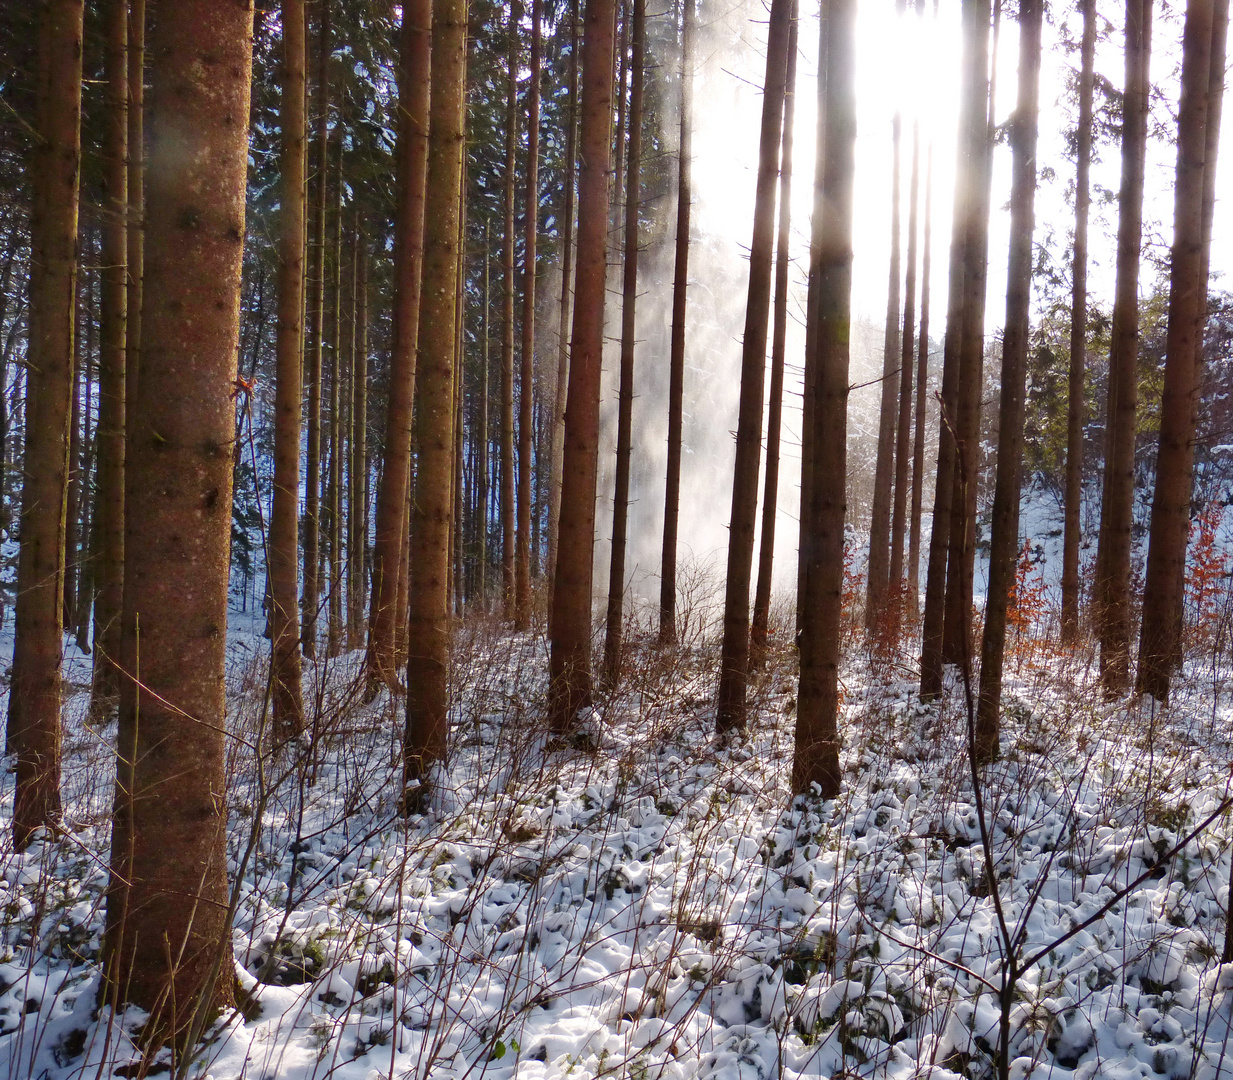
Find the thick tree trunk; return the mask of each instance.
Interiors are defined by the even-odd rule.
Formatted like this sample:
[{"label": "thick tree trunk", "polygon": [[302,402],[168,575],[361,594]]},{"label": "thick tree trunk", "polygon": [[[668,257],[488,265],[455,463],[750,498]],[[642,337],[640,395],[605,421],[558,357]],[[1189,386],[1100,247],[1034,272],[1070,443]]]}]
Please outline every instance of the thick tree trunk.
[{"label": "thick tree trunk", "polygon": [[1168,697],[1176,631],[1183,597],[1184,568],[1189,529],[1197,385],[1197,363],[1206,303],[1204,244],[1204,179],[1213,28],[1217,0],[1188,0],[1183,38],[1181,99],[1179,106],[1174,221],[1165,370],[1156,483],[1152,509],[1139,649],[1138,691],[1165,702]]},{"label": "thick tree trunk", "polygon": [[460,190],[465,148],[463,101],[465,92],[467,0],[433,0],[432,85],[424,237],[424,283],[421,300],[416,422],[417,462],[411,538],[410,619],[408,637],[408,684],[404,764],[407,809],[422,808],[433,764],[444,757],[447,731],[449,655],[449,538],[452,522],[451,494],[454,456],[454,370],[456,359],[455,319],[461,258],[459,243]]},{"label": "thick tree trunk", "polygon": [[898,642],[901,630],[904,604],[904,553],[908,506],[909,468],[915,349],[915,298],[917,274],[918,204],[919,190],[919,125],[914,122],[909,190],[908,233],[906,256],[907,260],[899,374],[893,502],[890,538],[890,562],[888,576],[887,616],[890,640]]},{"label": "thick tree trunk", "polygon": [[308,401],[304,533],[302,615],[303,655],[310,659],[317,657],[317,622],[320,598],[321,476],[322,370],[325,308],[326,218],[328,164],[329,58],[331,47],[331,0],[322,0],[318,46],[316,149],[316,175],[310,231],[308,280],[309,284],[307,361]]},{"label": "thick tree trunk", "polygon": [[[962,110],[954,199],[947,314],[941,394],[939,442],[925,596],[920,696],[929,701],[941,693],[944,657],[943,645],[947,618],[947,563],[951,546],[955,488],[964,471],[958,462],[959,407],[961,378],[971,371],[965,360],[971,357],[969,298],[979,292],[983,316],[984,275],[980,268],[986,251],[982,239],[987,215],[982,214],[985,167],[989,134],[987,114],[989,91],[988,68],[989,0],[966,0],[963,10],[965,45]],[[979,275],[978,281],[967,282],[969,275]],[[952,539],[962,546],[964,535]]]},{"label": "thick tree trunk", "polygon": [[32,150],[29,171],[32,199],[26,406],[14,650],[7,721],[7,752],[16,755],[16,783],[12,823],[15,848],[24,849],[37,828],[54,828],[59,816],[62,590],[69,415],[74,363],[74,317],[80,141],[83,0],[46,0],[40,19],[37,128],[39,137]]},{"label": "thick tree trunk", "polygon": [[846,502],[846,440],[852,273],[852,215],[855,163],[856,111],[855,82],[855,0],[825,0],[823,40],[826,56],[819,62],[828,75],[818,91],[825,132],[819,148],[825,146],[823,198],[814,202],[824,213],[812,270],[815,303],[807,314],[814,327],[806,357],[806,385],[813,389],[810,485],[802,492],[801,515],[807,522],[801,556],[805,561],[805,595],[800,599],[800,671],[792,782],[793,793],[817,792],[825,799],[837,796],[841,783],[837,719]]},{"label": "thick tree trunk", "polygon": [[786,345],[793,134],[798,30],[798,3],[793,1],[788,47],[779,176],[779,211],[776,244],[775,289],[771,355],[772,359],[766,442],[766,458],[757,580],[750,637],[749,667],[756,670],[763,665],[768,643],[778,492],[784,373]]},{"label": "thick tree trunk", "polygon": [[571,43],[566,110],[564,204],[561,220],[561,262],[562,274],[558,329],[558,353],[554,405],[551,424],[551,443],[546,574],[550,590],[555,579],[564,443],[564,420],[569,370],[569,346],[568,335],[572,278],[576,164],[578,52],[578,0],[570,0],[569,13]]},{"label": "thick tree trunk", "polygon": [[304,729],[298,598],[298,526],[301,414],[306,191],[306,25],[304,0],[282,0],[283,58],[281,73],[280,129],[281,133],[281,181],[274,419],[274,474],[269,536],[269,619],[272,653],[270,680],[274,727],[278,737],[296,736]]},{"label": "thick tree trunk", "polygon": [[522,9],[520,0],[511,0],[507,68],[506,134],[504,187],[503,302],[501,373],[500,459],[501,466],[500,504],[502,543],[503,610],[507,619],[514,614],[516,583],[515,579],[516,525],[515,493],[516,479],[514,449],[515,271],[516,256],[515,211],[517,137],[518,133],[517,84],[519,27]]},{"label": "thick tree trunk", "polygon": [[403,6],[399,68],[399,120],[396,169],[397,191],[394,244],[394,299],[384,461],[378,485],[373,543],[369,633],[366,660],[368,697],[374,696],[381,685],[397,688],[396,621],[399,610],[399,583],[406,556],[404,541],[408,517],[412,411],[420,303],[428,124],[432,0],[412,0]]},{"label": "thick tree trunk", "polygon": [[878,437],[869,539],[870,544],[866,583],[865,628],[871,632],[879,629],[879,622],[884,621],[889,578],[889,555],[894,468],[896,405],[900,376],[899,367],[901,358],[900,313],[901,243],[900,228],[901,117],[897,111],[892,120],[892,174],[890,218],[891,239],[880,402]]},{"label": "thick tree trunk", "polygon": [[1091,157],[1091,131],[1096,23],[1095,0],[1081,0],[1083,23],[1079,88],[1079,117],[1077,131],[1077,151],[1068,391],[1066,471],[1065,475],[1061,629],[1063,643],[1073,644],[1078,637],[1081,583],[1079,569],[1081,517],[1085,370],[1086,366],[1088,221],[1090,204],[1089,181]]},{"label": "thick tree trunk", "polygon": [[665,506],[661,569],[659,636],[661,644],[668,645],[676,640],[676,591],[680,480],[683,436],[683,406],[691,196],[691,165],[693,74],[693,44],[695,0],[684,0],[682,27],[681,90],[677,206],[670,356]]},{"label": "thick tree trunk", "polygon": [[539,215],[538,169],[540,102],[541,0],[532,0],[532,22],[527,110],[527,156],[525,202],[525,235],[522,279],[523,283],[519,399],[516,550],[515,569],[514,621],[515,629],[524,630],[529,626],[530,613],[533,423],[536,256]]},{"label": "thick tree trunk", "polygon": [[617,437],[613,519],[604,658],[604,679],[609,688],[617,684],[621,669],[625,574],[632,438],[639,230],[642,107],[644,86],[645,0],[632,0],[632,52],[624,241],[624,254]]},{"label": "thick tree trunk", "polygon": [[927,153],[921,268],[921,296],[917,359],[916,394],[912,464],[911,497],[907,571],[907,585],[908,601],[914,619],[919,611],[919,581],[924,471],[924,461],[927,407],[932,246],[931,242],[932,174],[932,142]]},{"label": "thick tree trunk", "polygon": [[1018,96],[1012,132],[1013,166],[1006,316],[1002,358],[997,465],[992,519],[989,581],[982,641],[980,683],[975,735],[977,760],[987,762],[998,756],[1002,679],[1008,606],[1015,585],[1019,547],[1019,508],[1033,259],[1034,207],[1037,178],[1036,156],[1038,128],[1043,0],[1022,0],[1019,16],[1019,55]]},{"label": "thick tree trunk", "polygon": [[572,728],[579,711],[592,703],[591,612],[599,423],[600,370],[603,342],[608,196],[607,176],[612,130],[612,74],[615,0],[586,0],[582,62],[577,268],[567,400],[557,563],[550,618],[550,668],[549,715],[552,729],[561,734]]},{"label": "thick tree trunk", "polygon": [[791,0],[772,0],[756,186],[739,405],[716,722],[718,731],[743,730],[746,719],[750,618],[750,587],[757,508],[766,348],[770,309],[775,220],[775,195],[787,65],[787,49],[791,20]]},{"label": "thick tree trunk", "polygon": [[102,289],[100,360],[97,515],[98,546],[91,712],[98,717],[114,706],[118,698],[120,674],[116,666],[119,643],[119,621],[124,575],[124,495],[127,285],[127,63],[128,25],[127,0],[109,0],[104,10],[106,103],[103,138]]},{"label": "thick tree trunk", "polygon": [[126,576],[122,622],[122,679],[116,796],[101,1001],[130,1002],[150,1013],[142,1038],[192,1046],[219,1010],[232,1004],[234,987],[226,874],[225,661],[236,363],[244,224],[253,10],[248,2],[220,6],[211,0],[183,0],[162,10],[153,34],[151,152],[147,178],[147,288],[137,415],[127,469],[129,559],[144,572]]},{"label": "thick tree trunk", "polygon": [[1123,97],[1122,158],[1115,295],[1111,331],[1104,481],[1093,605],[1100,642],[1100,677],[1106,695],[1119,695],[1130,688],[1129,654],[1131,629],[1130,589],[1136,428],[1140,258],[1149,94],[1149,71],[1152,19],[1151,0],[1126,0],[1125,87]]}]

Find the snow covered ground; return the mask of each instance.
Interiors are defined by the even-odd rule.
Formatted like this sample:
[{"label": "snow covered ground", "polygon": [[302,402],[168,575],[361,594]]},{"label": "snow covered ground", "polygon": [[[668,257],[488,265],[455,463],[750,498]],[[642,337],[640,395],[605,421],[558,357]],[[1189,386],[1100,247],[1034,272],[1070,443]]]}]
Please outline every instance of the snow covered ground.
[{"label": "snow covered ground", "polygon": [[[981,785],[997,886],[991,891],[967,761],[962,690],[954,687],[941,714],[916,703],[909,667],[854,649],[843,670],[845,793],[833,803],[788,799],[795,680],[781,657],[759,683],[748,737],[724,746],[712,735],[715,650],[710,634],[667,656],[638,640],[629,677],[590,719],[602,750],[547,749],[541,729],[545,641],[483,624],[463,628],[457,648],[454,746],[433,812],[404,822],[397,814],[401,716],[387,696],[359,705],[357,652],[316,673],[317,742],[255,768],[265,641],[243,628],[232,631],[231,861],[239,886],[233,945],[248,1014],[224,1017],[184,1076],[224,1078],[697,1078],[752,1080],[805,1076],[978,1077],[991,1075],[1004,965],[999,905],[1023,970],[1007,1000],[1014,1077],[1233,1077],[1233,966],[1220,966],[1229,889],[1233,663],[1228,656],[1192,669],[1169,711],[1100,703],[1084,664],[1027,644],[1013,657],[1003,756]],[[0,1076],[61,1078],[143,1075],[131,1038],[142,1017],[95,1012],[114,730],[85,727],[86,663],[70,658],[65,774],[68,834],[18,855],[0,850]]]}]

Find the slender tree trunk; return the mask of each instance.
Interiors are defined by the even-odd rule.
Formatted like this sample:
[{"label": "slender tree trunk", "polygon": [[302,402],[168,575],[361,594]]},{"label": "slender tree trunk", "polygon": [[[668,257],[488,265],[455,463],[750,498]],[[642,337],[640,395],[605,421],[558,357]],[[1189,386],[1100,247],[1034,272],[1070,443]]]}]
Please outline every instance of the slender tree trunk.
[{"label": "slender tree trunk", "polygon": [[551,425],[551,474],[549,487],[547,577],[550,584],[555,580],[564,440],[564,419],[569,371],[569,345],[568,336],[573,260],[573,240],[576,164],[578,53],[578,0],[570,0],[569,13],[571,41],[566,112],[564,206],[561,221],[561,258],[562,276],[558,331],[558,355],[554,407]]},{"label": "slender tree trunk", "polygon": [[91,711],[97,716],[115,706],[119,690],[119,673],[115,664],[118,653],[124,566],[125,360],[127,305],[127,61],[128,21],[127,0],[109,0],[104,13],[106,101],[103,141],[102,285],[98,454],[98,553]]},{"label": "slender tree trunk", "polygon": [[69,417],[74,361],[74,322],[80,133],[83,3],[79,0],[49,0],[43,6],[39,35],[37,140],[31,152],[29,175],[32,192],[30,294],[25,429],[14,650],[7,721],[7,752],[16,754],[16,783],[12,823],[15,848],[23,850],[37,828],[54,828],[59,816],[62,591]]},{"label": "slender tree trunk", "polygon": [[1019,549],[1019,510],[1033,258],[1034,208],[1037,180],[1036,160],[1038,128],[1043,0],[1022,0],[1019,15],[1018,98],[1012,132],[1013,166],[1006,317],[1003,343],[997,462],[992,520],[989,581],[982,641],[980,683],[975,735],[977,760],[987,762],[998,756],[1002,679],[1008,607],[1015,584]]},{"label": "slender tree trunk", "polygon": [[316,149],[317,170],[309,249],[308,343],[306,349],[308,365],[308,401],[306,475],[306,502],[304,526],[303,655],[316,660],[317,622],[320,595],[321,472],[322,372],[325,304],[326,218],[328,159],[329,82],[329,58],[331,50],[331,0],[322,0],[318,46]]},{"label": "slender tree trunk", "polygon": [[768,415],[766,459],[758,571],[750,639],[750,667],[756,669],[763,665],[768,644],[778,492],[785,352],[786,346],[793,136],[798,28],[798,3],[793,1],[788,47],[779,177],[779,210],[776,246],[775,285],[772,342],[772,364]]},{"label": "slender tree trunk", "polygon": [[1063,644],[1073,644],[1078,637],[1080,597],[1079,555],[1081,535],[1081,516],[1085,371],[1086,365],[1088,224],[1090,201],[1089,187],[1095,39],[1095,0],[1080,0],[1083,22],[1079,100],[1072,279],[1072,290],[1068,384],[1067,441],[1065,484],[1061,627]]},{"label": "slender tree trunk", "polygon": [[975,238],[983,235],[982,194],[988,138],[988,68],[989,0],[966,0],[963,10],[965,45],[962,109],[952,224],[947,318],[942,381],[939,444],[926,584],[921,667],[921,699],[936,699],[942,687],[947,590],[947,562],[951,541],[954,489],[963,469],[957,458],[961,375],[971,371],[964,367],[964,355],[971,352],[965,329],[971,318],[967,310],[969,294],[979,291],[983,297],[984,280],[968,283],[968,274],[978,274],[984,250],[973,252]]},{"label": "slender tree trunk", "polygon": [[766,344],[771,298],[771,278],[775,223],[774,207],[787,66],[787,49],[791,19],[791,0],[772,0],[756,188],[738,420],[716,724],[720,733],[745,728],[749,652],[750,588],[757,504]]},{"label": "slender tree trunk", "polygon": [[1200,348],[1207,287],[1204,253],[1204,180],[1213,29],[1217,0],[1188,0],[1183,38],[1181,99],[1179,105],[1174,221],[1165,370],[1156,483],[1152,509],[1139,650],[1138,691],[1163,702],[1168,698],[1176,630],[1180,615],[1193,481],[1193,446],[1198,383],[1196,358]]},{"label": "slender tree trunk", "polygon": [[884,618],[889,575],[889,554],[894,470],[896,398],[900,374],[897,369],[901,359],[900,316],[901,243],[900,228],[901,117],[897,110],[892,120],[892,176],[890,217],[891,245],[885,325],[878,438],[870,531],[870,544],[866,583],[865,628],[873,632]]},{"label": "slender tree trunk", "polygon": [[477,458],[478,550],[478,589],[481,611],[488,612],[488,532],[490,519],[489,494],[489,411],[490,365],[489,360],[491,299],[489,225],[486,219],[484,234],[483,265],[483,304],[480,389],[478,411]]},{"label": "slender tree trunk", "polygon": [[1117,269],[1110,349],[1105,471],[1093,606],[1100,638],[1100,675],[1103,692],[1112,696],[1126,692],[1130,682],[1129,657],[1131,626],[1130,590],[1136,425],[1139,316],[1138,296],[1149,93],[1152,0],[1127,0],[1122,139],[1122,172],[1118,206]]},{"label": "slender tree trunk", "polygon": [[582,66],[577,267],[567,402],[557,563],[550,619],[550,667],[549,716],[552,729],[560,734],[571,729],[581,709],[591,704],[591,610],[599,422],[600,369],[603,343],[609,155],[612,131],[612,74],[615,0],[586,0]]},{"label": "slender tree trunk", "polygon": [[824,58],[819,62],[828,75],[819,90],[825,127],[822,217],[813,271],[815,304],[808,314],[814,325],[812,348],[806,350],[807,384],[817,396],[811,409],[813,467],[809,470],[810,490],[802,492],[801,516],[808,521],[801,555],[805,562],[805,591],[801,600],[800,669],[792,790],[801,794],[816,789],[823,798],[835,798],[841,787],[837,725],[846,487],[846,434],[851,310],[852,216],[855,163],[856,110],[855,79],[856,0],[825,0],[823,11]]},{"label": "slender tree trunk", "polygon": [[343,178],[342,158],[343,135],[340,117],[336,127],[338,154],[330,246],[329,315],[329,370],[330,402],[329,425],[329,469],[326,482],[329,531],[328,625],[327,656],[332,658],[341,654],[343,641],[343,566],[342,463],[345,455],[346,419],[343,414],[342,384],[344,376],[344,359],[342,346],[341,296],[342,228],[343,206],[342,196]]},{"label": "slender tree trunk", "polygon": [[[128,88],[127,120],[128,124],[127,149],[128,160],[127,179],[127,315],[126,332],[125,401],[136,401],[139,370],[143,296],[144,254],[144,97],[146,0],[128,0],[128,51],[127,66]],[[133,409],[125,409],[126,446],[135,422]]]},{"label": "slender tree trunk", "polygon": [[614,687],[619,679],[621,665],[625,575],[632,438],[632,409],[634,385],[640,196],[641,140],[645,37],[645,0],[632,0],[632,57],[625,215],[621,346],[618,403],[618,422],[613,521],[604,660],[604,677],[607,685]]},{"label": "slender tree trunk", "polygon": [[348,304],[348,397],[347,532],[347,649],[352,650],[361,647],[364,602],[365,544],[362,528],[364,516],[365,442],[366,415],[361,416],[361,407],[367,413],[363,381],[367,376],[366,361],[358,352],[359,324],[362,305],[360,275],[362,221],[356,208],[349,241]]},{"label": "slender tree trunk", "polygon": [[932,245],[931,240],[932,174],[932,142],[927,153],[921,269],[921,299],[917,357],[916,395],[912,464],[911,497],[907,575],[908,601],[914,619],[919,611],[919,579],[927,406]]},{"label": "slender tree trunk", "polygon": [[[81,438],[82,421],[80,404],[83,379],[88,370],[88,358],[82,354],[84,305],[80,287],[81,275],[79,275],[75,311],[74,351],[75,355],[70,403],[67,495],[65,523],[65,565],[62,604],[62,622],[65,629],[72,626],[77,607],[77,586],[81,563],[79,519],[83,501]],[[0,287],[0,329],[3,325],[11,269],[11,249]],[[0,399],[4,396],[7,371],[7,355],[0,357]]]},{"label": "slender tree trunk", "polygon": [[507,63],[506,140],[505,153],[504,204],[505,219],[503,256],[504,302],[502,329],[500,441],[503,609],[507,618],[514,614],[516,584],[515,575],[516,536],[514,434],[515,286],[515,205],[518,108],[517,103],[517,72],[519,60],[519,27],[522,10],[520,0],[511,0],[509,23],[509,49]]},{"label": "slender tree trunk", "polygon": [[396,156],[397,199],[394,242],[394,300],[384,462],[378,486],[373,546],[369,634],[366,660],[368,697],[375,696],[381,685],[397,688],[396,620],[399,610],[399,583],[407,552],[403,544],[407,528],[412,414],[420,302],[428,122],[432,0],[412,0],[403,6],[399,68],[399,123]]},{"label": "slender tree trunk", "polygon": [[682,26],[680,132],[679,139],[677,209],[670,358],[665,506],[661,569],[659,636],[662,645],[673,644],[676,639],[676,591],[680,480],[683,436],[683,406],[691,199],[691,163],[693,76],[693,45],[695,0],[684,0]]},{"label": "slender tree trunk", "polygon": [[185,0],[161,10],[153,38],[151,149],[147,177],[148,285],[143,335],[143,363],[128,470],[128,556],[144,572],[126,576],[122,624],[122,679],[116,796],[101,1001],[130,1002],[151,1014],[143,1030],[144,1040],[192,1046],[218,1012],[232,1004],[234,980],[230,941],[224,760],[225,658],[237,342],[244,228],[253,9],[249,2],[220,6],[210,0]]},{"label": "slender tree trunk", "polygon": [[[624,187],[625,173],[625,143],[627,128],[627,115],[629,72],[629,42],[632,0],[619,0],[615,18],[619,33],[619,41],[614,62],[616,85],[616,126],[613,135],[613,158],[614,166],[612,176],[613,195],[610,210],[612,217],[612,229],[615,233],[620,227],[620,214],[625,196]],[[619,237],[613,237],[614,248],[619,242]]]},{"label": "slender tree trunk", "polygon": [[272,655],[270,680],[275,733],[282,737],[298,735],[305,727],[302,695],[298,587],[298,529],[305,248],[307,125],[305,111],[306,65],[306,24],[304,0],[282,0],[283,60],[281,70],[280,130],[281,134],[281,179],[274,419],[274,474],[269,536],[269,614]]},{"label": "slender tree trunk", "polygon": [[[74,629],[77,648],[88,655],[91,650],[91,629],[94,585],[93,580],[93,504],[94,438],[97,428],[94,415],[92,365],[93,283],[86,288],[83,302],[86,308],[86,338],[81,355],[85,388],[82,422],[82,452],[80,470],[82,492],[80,553],[76,608],[71,625]],[[80,277],[89,277],[83,272]]]},{"label": "slender tree trunk", "polygon": [[433,0],[432,85],[424,237],[424,282],[421,300],[416,422],[417,450],[409,607],[407,720],[404,753],[407,809],[422,808],[432,765],[444,757],[447,731],[449,652],[449,538],[452,522],[451,492],[453,473],[454,395],[456,352],[455,316],[461,260],[459,241],[460,194],[465,145],[464,114],[467,0]]},{"label": "slender tree trunk", "polygon": [[919,124],[914,122],[909,190],[907,261],[899,375],[894,481],[894,494],[890,535],[889,593],[887,597],[890,640],[898,642],[901,633],[904,602],[904,554],[908,507],[909,459],[911,452],[911,427],[915,349],[915,300],[917,273],[918,204],[919,190]]}]

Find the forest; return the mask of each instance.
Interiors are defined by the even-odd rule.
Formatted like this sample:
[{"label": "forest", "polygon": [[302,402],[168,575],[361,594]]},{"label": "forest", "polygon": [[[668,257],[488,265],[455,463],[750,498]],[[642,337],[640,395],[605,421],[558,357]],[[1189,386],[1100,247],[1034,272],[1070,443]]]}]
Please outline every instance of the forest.
[{"label": "forest", "polygon": [[1230,0],[322,0],[0,0],[0,695],[6,706],[0,793],[0,1078],[211,1080],[599,1080],[1195,1078],[1233,1077],[1233,290],[1233,223],[1218,172]]}]

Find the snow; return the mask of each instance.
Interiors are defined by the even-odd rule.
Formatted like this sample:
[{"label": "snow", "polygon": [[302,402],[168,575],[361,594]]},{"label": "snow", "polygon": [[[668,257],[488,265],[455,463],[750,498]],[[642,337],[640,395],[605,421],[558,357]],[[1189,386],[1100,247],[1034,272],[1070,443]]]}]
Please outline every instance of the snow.
[{"label": "snow", "polygon": [[[241,882],[233,938],[237,978],[251,999],[246,1014],[221,1017],[185,1076],[229,1078],[631,1078],[976,1077],[991,1075],[1004,967],[997,905],[989,884],[967,760],[962,688],[952,685],[940,713],[917,703],[909,669],[855,647],[843,670],[844,791],[839,800],[789,799],[795,679],[782,658],[757,682],[748,736],[723,744],[713,734],[713,642],[661,656],[650,639],[635,639],[631,675],[589,717],[599,752],[548,748],[541,730],[546,649],[541,633],[515,636],[488,622],[463,628],[456,653],[452,748],[427,815],[399,817],[401,711],[386,695],[361,706],[359,652],[316,667],[306,690],[320,705],[316,742],[254,767],[266,642],[239,621],[230,636],[231,728],[230,871]],[[1025,643],[1010,659],[1002,759],[985,772],[982,791],[1002,913],[1027,963],[1010,1002],[1012,1077],[1228,1077],[1233,1069],[1233,966],[1219,963],[1229,894],[1230,670],[1218,660],[1192,665],[1169,710],[1098,700],[1085,662]],[[68,833],[0,858],[0,1077],[137,1076],[139,1013],[96,1011],[114,729],[86,727],[87,661],[69,654],[65,781]]]}]

